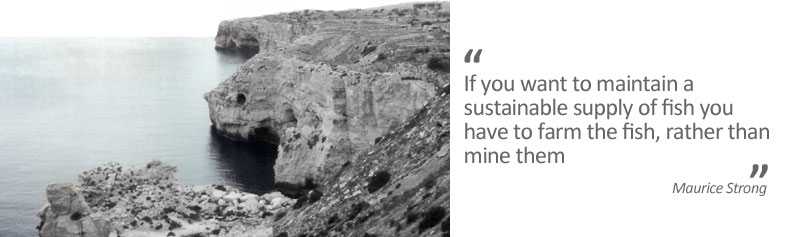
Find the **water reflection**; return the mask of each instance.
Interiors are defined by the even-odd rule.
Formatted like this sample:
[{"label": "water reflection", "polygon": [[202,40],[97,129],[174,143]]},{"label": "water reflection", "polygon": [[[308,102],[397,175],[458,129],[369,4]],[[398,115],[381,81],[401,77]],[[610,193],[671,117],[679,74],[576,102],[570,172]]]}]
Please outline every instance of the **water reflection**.
[{"label": "water reflection", "polygon": [[274,185],[274,171],[273,167],[275,159],[277,156],[277,146],[266,143],[250,143],[234,142],[229,140],[218,134],[212,126],[209,130],[210,137],[209,141],[209,151],[212,161],[216,163],[219,176],[227,180],[230,184],[243,191],[254,193],[260,195],[272,190]]}]

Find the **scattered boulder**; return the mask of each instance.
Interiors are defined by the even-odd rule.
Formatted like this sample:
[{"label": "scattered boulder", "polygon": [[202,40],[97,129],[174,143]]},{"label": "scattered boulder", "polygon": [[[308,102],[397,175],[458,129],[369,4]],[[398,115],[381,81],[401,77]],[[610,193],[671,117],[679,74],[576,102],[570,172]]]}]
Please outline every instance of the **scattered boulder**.
[{"label": "scattered boulder", "polygon": [[49,185],[46,190],[48,202],[38,214],[41,220],[38,228],[42,236],[166,236],[171,233],[175,236],[239,236],[260,236],[247,234],[254,230],[265,230],[273,220],[267,217],[268,210],[277,211],[285,210],[292,201],[278,194],[266,195],[280,204],[272,206],[270,199],[254,194],[243,192],[233,188],[217,185],[182,186],[176,180],[177,167],[158,161],[153,161],[140,168],[130,167],[123,167],[116,163],[110,163],[79,174],[80,187],[67,183],[58,183]]},{"label": "scattered boulder", "polygon": [[100,215],[93,215],[90,208],[77,188],[72,183],[54,183],[47,186],[46,191],[48,203],[39,211],[40,223],[37,228],[40,236],[45,237],[51,236],[102,237],[109,236],[112,232],[116,233],[110,222]]}]

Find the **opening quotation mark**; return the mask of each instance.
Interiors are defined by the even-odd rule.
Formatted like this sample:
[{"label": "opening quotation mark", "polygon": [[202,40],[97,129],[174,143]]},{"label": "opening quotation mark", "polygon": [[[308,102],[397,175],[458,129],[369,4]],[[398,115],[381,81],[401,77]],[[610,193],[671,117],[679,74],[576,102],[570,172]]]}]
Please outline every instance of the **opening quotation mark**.
[{"label": "opening quotation mark", "polygon": [[[761,172],[759,176],[759,178],[763,178],[767,172],[768,168],[768,166],[767,164],[763,164],[762,166],[761,164]],[[753,168],[750,178],[754,178],[757,173],[758,173],[759,169],[759,165],[757,164],[753,164]]]},{"label": "opening quotation mark", "polygon": [[[469,49],[467,53],[464,58],[464,62],[466,63],[470,63],[472,59],[472,57],[473,49]],[[480,56],[482,52],[482,49],[478,49],[474,56],[474,63],[479,63],[480,61]]]}]

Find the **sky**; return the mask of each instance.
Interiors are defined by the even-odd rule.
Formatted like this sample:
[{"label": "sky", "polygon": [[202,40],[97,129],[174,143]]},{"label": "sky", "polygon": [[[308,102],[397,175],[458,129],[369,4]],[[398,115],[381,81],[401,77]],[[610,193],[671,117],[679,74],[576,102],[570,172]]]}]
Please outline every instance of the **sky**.
[{"label": "sky", "polygon": [[19,0],[0,4],[0,37],[171,37],[187,36],[198,37],[210,37],[216,35],[217,27],[222,20],[307,9],[330,10],[340,10],[358,8],[368,8],[413,1],[414,0],[346,0],[342,1],[324,0],[311,1],[307,0],[237,0],[217,1],[195,0],[122,0],[118,1],[102,0]]}]

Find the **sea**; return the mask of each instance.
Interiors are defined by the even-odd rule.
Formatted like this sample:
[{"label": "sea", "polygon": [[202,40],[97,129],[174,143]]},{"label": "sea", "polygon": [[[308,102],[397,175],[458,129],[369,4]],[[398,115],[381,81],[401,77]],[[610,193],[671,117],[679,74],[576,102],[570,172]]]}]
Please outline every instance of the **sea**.
[{"label": "sea", "polygon": [[46,202],[45,187],[52,182],[77,182],[77,176],[82,172],[106,163],[115,162],[125,166],[143,167],[150,160],[158,160],[177,166],[179,183],[187,185],[214,184],[230,185],[245,191],[261,194],[272,189],[274,174],[271,167],[277,154],[277,147],[266,144],[243,144],[229,141],[213,133],[208,114],[208,107],[203,95],[228,77],[251,56],[215,51],[213,37],[192,38],[0,38],[0,236],[36,236],[37,212]]}]

